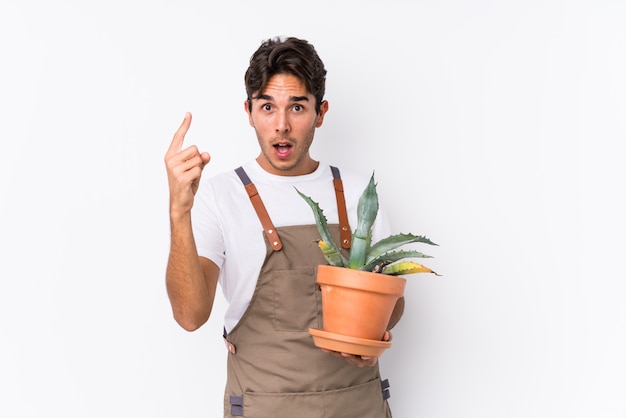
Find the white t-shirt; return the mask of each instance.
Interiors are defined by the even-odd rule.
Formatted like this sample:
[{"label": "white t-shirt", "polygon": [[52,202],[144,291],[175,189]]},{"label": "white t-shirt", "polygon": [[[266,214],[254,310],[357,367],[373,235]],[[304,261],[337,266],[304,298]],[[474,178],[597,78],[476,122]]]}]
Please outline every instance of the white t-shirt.
[{"label": "white t-shirt", "polygon": [[[224,320],[225,326],[228,332],[235,326],[245,311],[252,297],[266,253],[262,226],[241,181],[235,172],[231,170],[207,179],[203,178],[192,210],[192,223],[198,254],[211,260],[220,268],[219,282],[228,305]],[[300,176],[284,176],[269,174],[254,160],[243,165],[244,170],[255,185],[275,227],[316,224],[311,208],[297,192],[295,188],[319,203],[329,224],[338,223],[337,205],[331,168],[321,163],[314,173]],[[350,226],[353,231],[357,224],[356,209],[360,197],[370,179],[340,169]],[[375,242],[389,235],[389,222],[380,208],[372,233]]]}]

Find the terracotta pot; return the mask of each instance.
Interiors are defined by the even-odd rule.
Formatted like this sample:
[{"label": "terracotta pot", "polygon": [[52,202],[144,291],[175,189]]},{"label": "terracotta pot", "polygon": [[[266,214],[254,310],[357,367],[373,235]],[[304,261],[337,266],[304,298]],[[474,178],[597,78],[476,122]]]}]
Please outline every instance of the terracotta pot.
[{"label": "terracotta pot", "polygon": [[381,341],[383,337],[397,301],[404,293],[406,279],[399,277],[334,266],[320,265],[317,271],[317,281],[321,289],[323,330],[329,333],[369,340]]}]

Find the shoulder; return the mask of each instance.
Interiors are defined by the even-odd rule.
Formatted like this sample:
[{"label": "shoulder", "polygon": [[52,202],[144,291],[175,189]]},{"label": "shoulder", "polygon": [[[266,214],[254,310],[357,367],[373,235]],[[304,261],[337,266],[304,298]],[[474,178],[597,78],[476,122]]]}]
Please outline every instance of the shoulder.
[{"label": "shoulder", "polygon": [[213,174],[202,178],[202,183],[210,186],[211,187],[222,187],[225,185],[232,185],[236,181],[241,183],[235,171],[235,169],[231,169]]},{"label": "shoulder", "polygon": [[208,173],[203,174],[198,193],[209,195],[217,194],[222,195],[225,193],[233,193],[237,194],[238,191],[245,194],[244,184],[236,172],[236,168],[231,169],[207,175]]},{"label": "shoulder", "polygon": [[196,201],[208,211],[220,212],[239,205],[244,201],[249,199],[243,183],[236,173],[234,169],[230,169],[210,175],[206,175],[209,173],[204,173],[201,179],[199,188],[196,195]]}]

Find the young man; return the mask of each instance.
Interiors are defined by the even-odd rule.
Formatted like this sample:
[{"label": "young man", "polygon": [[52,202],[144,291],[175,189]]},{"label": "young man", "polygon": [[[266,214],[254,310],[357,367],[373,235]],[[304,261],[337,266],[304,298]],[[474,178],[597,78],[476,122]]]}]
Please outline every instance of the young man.
[{"label": "young man", "polygon": [[[346,210],[350,225],[356,225],[356,205],[369,179],[336,169],[313,159],[309,152],[316,128],[321,127],[328,109],[328,102],[324,99],[326,70],[314,47],[305,40],[295,38],[265,40],[252,57],[244,78],[248,97],[244,106],[261,148],[259,156],[235,170],[220,174],[200,184],[202,170],[211,158],[193,146],[182,149],[183,141],[191,122],[191,115],[187,113],[165,156],[170,195],[171,246],[166,275],[167,289],[175,319],[185,330],[194,331],[210,317],[218,281],[229,304],[225,317],[224,336],[228,350],[228,371],[224,402],[224,416],[287,417],[390,417],[387,384],[381,381],[377,359],[325,351],[315,347],[307,329],[321,327],[320,293],[315,281],[316,266],[326,263],[316,243],[319,237],[311,209],[297,193],[295,188],[319,202],[339,242],[338,212]],[[380,213],[374,228],[373,242],[389,234],[387,222]],[[403,312],[399,303],[389,328],[393,327]],[[333,178],[341,178],[344,191],[335,191]],[[345,193],[345,207],[339,202],[338,193]]]}]

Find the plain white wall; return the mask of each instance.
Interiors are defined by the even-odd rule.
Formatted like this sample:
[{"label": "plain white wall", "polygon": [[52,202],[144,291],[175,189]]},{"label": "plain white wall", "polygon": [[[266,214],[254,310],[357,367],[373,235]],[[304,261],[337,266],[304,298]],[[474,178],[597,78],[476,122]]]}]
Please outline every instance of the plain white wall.
[{"label": "plain white wall", "polygon": [[168,248],[167,188],[163,155],[186,110],[195,114],[188,140],[214,156],[205,176],[226,170],[257,155],[256,140],[243,112],[243,75],[250,55],[263,39],[276,35],[296,35],[312,41],[327,65],[330,111],[313,147],[315,157],[368,174],[374,170],[396,231],[426,234],[441,246],[421,249],[436,257],[428,264],[445,276],[409,276],[406,315],[394,332],[394,345],[381,359],[384,375],[390,379],[395,418],[536,417],[626,417],[626,318],[623,252],[625,198],[622,142],[626,133],[626,6],[620,1],[339,1],[295,2],[111,1],[105,2],[0,0],[0,132],[3,138],[0,155],[0,417],[215,417],[220,415],[226,353],[220,337],[224,302],[218,297],[213,318],[199,331],[187,334],[172,320],[164,287],[164,270]]}]

